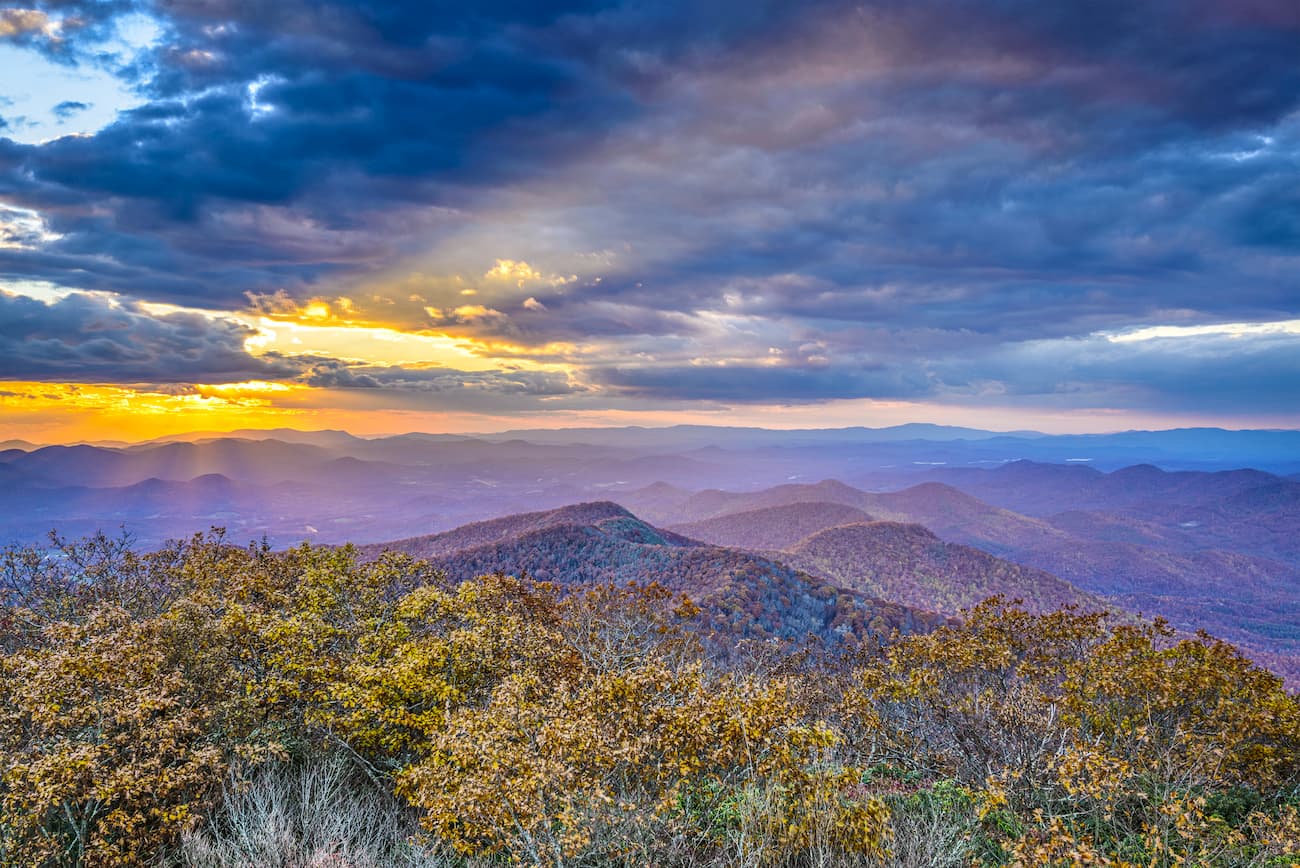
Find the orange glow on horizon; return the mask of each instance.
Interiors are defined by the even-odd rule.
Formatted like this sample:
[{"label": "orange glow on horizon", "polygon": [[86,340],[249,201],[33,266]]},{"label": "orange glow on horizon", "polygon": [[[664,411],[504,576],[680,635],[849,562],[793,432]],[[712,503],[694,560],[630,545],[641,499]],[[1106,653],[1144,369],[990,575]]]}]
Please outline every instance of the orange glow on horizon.
[{"label": "orange glow on horizon", "polygon": [[46,443],[75,442],[86,440],[142,440],[194,430],[230,430],[243,427],[265,427],[289,425],[304,412],[274,405],[272,397],[307,388],[287,383],[255,382],[177,387],[176,391],[140,389],[111,385],[10,382],[0,384],[0,438]]},{"label": "orange glow on horizon", "polygon": [[136,442],[170,435],[243,429],[293,428],[298,430],[343,429],[359,436],[382,436],[413,432],[469,434],[531,428],[550,429],[629,426],[662,427],[681,424],[778,428],[885,427],[919,421],[997,430],[1033,429],[1047,433],[1102,433],[1138,428],[1163,428],[1208,425],[1224,427],[1295,427],[1296,419],[1243,419],[1235,421],[1171,415],[1159,416],[1112,410],[1030,412],[1017,408],[982,408],[901,402],[841,401],[815,406],[755,406],[698,408],[559,410],[497,414],[390,408],[360,409],[347,406],[349,394],[288,383],[254,382],[179,387],[173,392],[102,385],[0,382],[0,440],[17,439],[42,444],[106,440]]}]

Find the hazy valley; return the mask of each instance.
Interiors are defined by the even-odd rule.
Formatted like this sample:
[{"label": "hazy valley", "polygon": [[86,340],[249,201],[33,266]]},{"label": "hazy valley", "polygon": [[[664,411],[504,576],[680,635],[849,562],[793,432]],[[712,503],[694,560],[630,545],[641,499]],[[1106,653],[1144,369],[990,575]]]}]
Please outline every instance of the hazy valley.
[{"label": "hazy valley", "polygon": [[[249,432],[127,445],[15,446],[0,453],[1,538],[10,543],[38,543],[50,529],[69,537],[122,528],[143,548],[222,526],[232,542],[359,544],[372,553],[389,546],[426,558],[463,578],[498,570],[570,585],[656,581],[718,607],[747,612],[744,635],[833,638],[845,629],[898,627],[921,612],[950,617],[992,595],[1020,600],[1038,612],[1071,605],[1166,617],[1181,631],[1204,630],[1233,642],[1292,680],[1300,675],[1300,481],[1284,475],[1295,468],[1300,436],[1286,432],[1175,431],[1086,437],[1010,436],[932,426],[806,431],[690,428],[511,432],[482,438],[422,434],[364,440],[339,432]],[[1124,460],[1154,456],[1169,462],[1170,469]]]}]

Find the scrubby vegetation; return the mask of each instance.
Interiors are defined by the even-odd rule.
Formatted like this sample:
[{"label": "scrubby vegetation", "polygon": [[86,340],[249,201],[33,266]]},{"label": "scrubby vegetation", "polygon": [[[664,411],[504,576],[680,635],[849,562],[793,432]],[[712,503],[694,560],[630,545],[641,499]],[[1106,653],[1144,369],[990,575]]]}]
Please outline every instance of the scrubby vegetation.
[{"label": "scrubby vegetation", "polygon": [[1276,678],[1209,636],[1181,641],[1160,623],[1109,625],[1105,616],[1069,610],[1036,616],[998,599],[978,605],[959,623],[880,647],[798,648],[751,640],[721,661],[695,625],[724,625],[681,596],[654,585],[567,590],[497,574],[453,584],[429,565],[399,555],[361,563],[351,549],[234,547],[214,536],[144,555],[101,537],[47,551],[13,551],[4,558],[0,646],[0,864],[29,866],[169,864],[232,865],[971,865],[1252,866],[1300,864],[1300,704]]}]

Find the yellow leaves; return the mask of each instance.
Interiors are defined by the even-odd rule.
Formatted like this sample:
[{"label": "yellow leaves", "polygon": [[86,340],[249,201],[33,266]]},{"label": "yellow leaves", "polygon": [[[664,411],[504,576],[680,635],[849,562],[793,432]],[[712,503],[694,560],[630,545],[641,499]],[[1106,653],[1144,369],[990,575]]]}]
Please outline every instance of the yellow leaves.
[{"label": "yellow leaves", "polygon": [[1083,868],[1087,866],[1106,866],[1110,868],[1120,868],[1124,863],[1117,862],[1098,851],[1092,837],[1069,828],[1060,818],[1053,817],[1045,829],[1024,836],[1012,845],[1008,864],[1014,868],[1032,868],[1036,866],[1051,866],[1055,868]]},{"label": "yellow leaves", "polygon": [[1294,804],[1288,804],[1281,807],[1274,816],[1261,812],[1252,815],[1247,824],[1248,838],[1256,842],[1260,850],[1261,862],[1266,858],[1272,857],[1277,865],[1300,865],[1300,808]]},{"label": "yellow leaves", "polygon": [[876,710],[881,727],[877,742],[887,753],[974,787],[984,782],[975,807],[982,832],[1014,865],[1098,865],[1161,868],[1171,865],[1237,866],[1254,852],[1270,852],[1263,843],[1268,814],[1245,813],[1236,827],[1209,811],[1204,798],[1241,791],[1266,804],[1292,791],[1300,781],[1300,707],[1275,678],[1252,664],[1229,646],[1206,637],[1176,642],[1165,625],[1122,625],[1106,630],[1101,617],[1062,612],[1040,617],[987,604],[972,612],[965,624],[906,640],[887,650],[884,674],[852,701]]},{"label": "yellow leaves", "polygon": [[16,864],[134,865],[149,861],[205,810],[215,790],[233,767],[288,758],[285,738],[301,739],[305,714],[335,680],[352,653],[358,633],[380,617],[393,581],[391,564],[359,570],[350,551],[300,549],[275,557],[263,550],[233,548],[216,539],[199,540],[141,558],[123,557],[98,540],[72,551],[65,561],[96,580],[58,602],[57,616],[0,657],[0,853]]},{"label": "yellow leaves", "polygon": [[27,626],[3,637],[0,677],[0,853],[21,865],[76,859],[89,866],[141,863],[205,816],[215,786],[232,771],[338,744],[421,812],[426,831],[463,854],[534,865],[566,862],[792,864],[887,861],[888,827],[911,798],[962,807],[968,843],[978,838],[991,865],[1226,866],[1292,854],[1300,847],[1300,815],[1281,801],[1300,781],[1300,713],[1296,699],[1229,647],[1204,638],[1180,643],[1159,626],[1106,628],[1103,617],[1069,611],[1036,617],[994,601],[973,610],[966,622],[846,660],[763,651],[728,669],[708,659],[684,621],[698,610],[661,588],[595,588],[563,598],[555,588],[494,574],[452,587],[425,566],[395,557],[358,565],[352,551],[299,548],[282,554],[197,542],[165,553],[98,569],[105,582],[11,619]]},{"label": "yellow leaves", "polygon": [[995,813],[1008,807],[1009,805],[1005,782],[997,777],[991,777],[983,791],[979,792],[976,807],[977,817],[981,820],[987,820]]},{"label": "yellow leaves", "polygon": [[425,810],[426,827],[467,854],[525,852],[546,863],[582,854],[610,856],[618,841],[608,830],[633,820],[664,825],[664,836],[699,835],[694,813],[680,810],[687,793],[725,793],[758,785],[775,797],[761,824],[781,826],[783,846],[794,853],[809,844],[811,811],[840,831],[836,846],[850,853],[878,848],[883,838],[883,806],[838,796],[857,774],[821,768],[819,758],[836,740],[825,724],[797,725],[803,714],[782,682],[766,684],[734,676],[710,675],[697,663],[675,668],[653,655],[634,665],[624,661],[613,671],[586,670],[551,679],[524,672],[512,673],[497,686],[486,706],[465,708],[454,714],[426,757],[399,774],[399,790]]},{"label": "yellow leaves", "polygon": [[1099,803],[1112,803],[1129,795],[1129,785],[1134,770],[1128,761],[1103,751],[1093,744],[1076,744],[1067,748],[1053,760],[1052,764],[1059,782],[1065,792],[1074,797],[1081,797]]},{"label": "yellow leaves", "polygon": [[1082,736],[1106,741],[1134,764],[1187,782],[1218,781],[1270,790],[1300,773],[1300,702],[1283,691],[1279,680],[1253,665],[1230,646],[1201,637],[1161,647],[1158,642],[1165,638],[1156,628],[1121,627],[1089,657],[1075,664],[1065,685],[1064,705],[1070,719],[1079,726]]},{"label": "yellow leaves", "polygon": [[88,865],[136,864],[184,824],[224,772],[223,752],[207,744],[207,730],[225,715],[224,681],[201,683],[185,678],[185,670],[199,664],[195,656],[212,650],[207,637],[179,635],[164,622],[134,622],[118,610],[99,608],[89,613],[85,625],[63,624],[49,631],[57,640],[6,657],[5,670],[21,667],[26,674],[21,684],[6,680],[0,716],[0,777],[3,787],[3,814],[15,840],[11,851],[35,862],[74,852]]},{"label": "yellow leaves", "polygon": [[361,638],[353,658],[334,675],[328,693],[337,700],[315,711],[313,718],[337,732],[360,749],[380,753],[396,761],[405,761],[422,752],[462,706],[482,704],[501,680],[525,667],[562,680],[570,653],[553,627],[557,603],[553,589],[529,587],[506,576],[490,576],[449,589],[431,585],[411,590],[394,606],[392,618]]}]

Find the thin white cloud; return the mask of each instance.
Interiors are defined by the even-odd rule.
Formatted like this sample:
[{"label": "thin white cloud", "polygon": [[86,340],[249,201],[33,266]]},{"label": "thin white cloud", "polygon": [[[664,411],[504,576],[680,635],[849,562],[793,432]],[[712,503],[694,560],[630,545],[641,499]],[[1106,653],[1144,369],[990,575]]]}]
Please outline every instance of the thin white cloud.
[{"label": "thin white cloud", "polygon": [[1278,321],[1249,323],[1236,322],[1187,326],[1160,325],[1115,332],[1105,332],[1101,334],[1112,343],[1128,343],[1171,338],[1186,338],[1216,336],[1236,337],[1290,335],[1300,335],[1300,319]]}]

